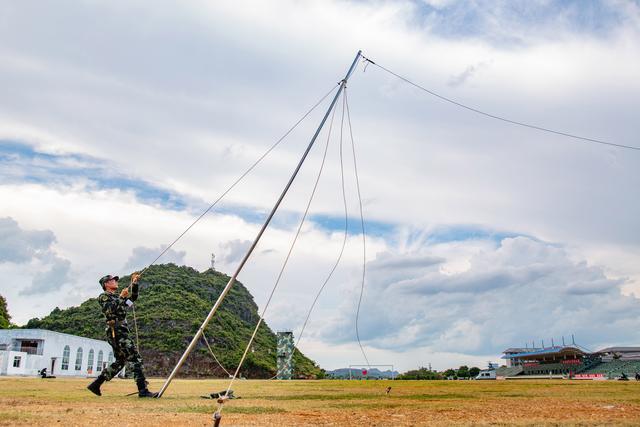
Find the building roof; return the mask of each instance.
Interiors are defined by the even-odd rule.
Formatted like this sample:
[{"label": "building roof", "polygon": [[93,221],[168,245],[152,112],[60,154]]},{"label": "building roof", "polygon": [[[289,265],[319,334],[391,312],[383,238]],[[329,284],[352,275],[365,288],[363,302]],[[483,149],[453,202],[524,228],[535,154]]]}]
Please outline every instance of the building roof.
[{"label": "building roof", "polygon": [[537,348],[530,347],[526,348],[508,348],[501,353],[526,353],[539,350],[542,350],[542,348]]},{"label": "building roof", "polygon": [[98,343],[104,344],[108,344],[106,341],[75,335],[54,331],[43,329],[31,329],[14,328],[10,329],[4,329],[0,330],[0,336],[10,337],[13,339],[37,339],[34,335],[42,334],[46,334],[50,335],[53,334],[61,336],[66,336],[84,340],[92,341]]},{"label": "building roof", "polygon": [[555,346],[551,347],[542,349],[532,349],[528,352],[512,354],[505,354],[501,359],[510,359],[527,357],[536,356],[540,356],[570,352],[578,353],[583,354],[587,354],[582,350],[573,346]]},{"label": "building roof", "polygon": [[622,353],[631,352],[633,353],[640,352],[640,347],[627,347],[616,346],[612,347],[608,347],[600,350],[595,353]]}]

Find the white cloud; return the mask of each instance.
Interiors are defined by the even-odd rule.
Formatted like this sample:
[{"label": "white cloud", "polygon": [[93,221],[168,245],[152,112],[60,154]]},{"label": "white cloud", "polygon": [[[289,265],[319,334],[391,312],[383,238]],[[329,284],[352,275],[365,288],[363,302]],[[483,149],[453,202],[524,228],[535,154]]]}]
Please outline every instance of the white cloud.
[{"label": "white cloud", "polygon": [[59,257],[53,245],[56,241],[54,233],[50,230],[23,230],[12,217],[0,218],[0,263],[25,264],[25,267],[34,272],[30,285],[21,287],[19,291],[20,295],[46,294],[59,290],[63,285],[73,281],[69,275],[71,264],[69,260]]},{"label": "white cloud", "polygon": [[55,241],[55,236],[51,230],[25,230],[21,229],[18,223],[11,217],[0,218],[0,262],[10,262],[19,263],[30,262],[36,257],[43,257],[49,251],[51,246]]},{"label": "white cloud", "polygon": [[[132,255],[154,255],[146,261],[151,261],[159,252],[150,248],[159,248],[175,239],[194,219],[190,211],[164,210],[158,206],[139,203],[131,193],[115,190],[97,191],[90,187],[59,185],[54,187],[37,184],[0,186],[0,198],[11,197],[15,203],[5,208],[11,216],[22,218],[21,222],[28,229],[38,229],[48,226],[55,229],[61,257],[73,260],[76,283],[71,293],[42,297],[38,304],[34,304],[34,298],[23,298],[10,286],[0,284],[0,294],[6,295],[13,304],[12,314],[17,323],[46,314],[57,305],[61,307],[77,304],[99,292],[98,279],[106,273],[116,274],[132,260]],[[217,261],[216,269],[230,274],[237,266],[238,256],[244,249],[243,244],[256,236],[259,224],[249,223],[234,215],[211,212],[173,247],[170,258],[161,258],[158,262],[180,261],[201,270],[209,267],[210,253],[223,254]],[[309,296],[309,286],[315,289],[334,261],[342,242],[341,233],[329,233],[310,225],[305,227],[276,297],[291,302],[299,295]],[[293,236],[295,222],[288,222],[269,228],[239,278],[249,287],[259,305],[264,303]],[[343,257],[345,266],[359,265],[360,237],[354,236],[349,239],[350,250]],[[381,239],[371,238],[369,243],[372,251],[382,250],[384,244]],[[7,267],[7,276],[24,278],[24,271]],[[239,251],[228,260],[230,242],[237,240]],[[142,267],[143,259],[136,259],[136,269]],[[48,212],[46,217],[39,212]]]},{"label": "white cloud", "polygon": [[[445,275],[434,265],[425,264],[423,269],[408,270],[402,266],[405,259],[419,257],[449,257],[448,249],[436,245],[424,247],[418,254],[389,254],[370,262],[369,279],[361,323],[361,336],[369,346],[400,351],[414,347],[427,347],[434,351],[464,352],[470,354],[494,354],[522,339],[568,336],[573,333],[587,346],[598,346],[606,342],[634,343],[639,339],[636,311],[640,308],[640,300],[621,294],[623,280],[607,278],[601,267],[573,261],[564,248],[523,237],[504,239],[492,249],[477,251],[469,260],[469,270]],[[342,325],[354,323],[354,313],[347,303],[341,316],[333,319],[322,335],[328,340],[338,342],[351,341],[351,332]]]},{"label": "white cloud", "polygon": [[58,290],[64,285],[72,282],[70,271],[71,265],[70,261],[63,259],[55,258],[48,270],[43,271],[41,270],[36,273],[32,281],[31,285],[21,290],[20,294],[25,296],[37,294],[43,294],[53,292]]},{"label": "white cloud", "polygon": [[[640,110],[640,8],[633,2],[556,3],[543,1],[472,4],[447,0],[418,2],[364,2],[330,1],[262,3],[212,2],[132,2],[125,8],[115,3],[1,4],[0,9],[0,78],[4,82],[0,110],[0,141],[18,141],[44,153],[63,154],[65,162],[4,162],[0,217],[12,217],[29,236],[0,241],[1,270],[16,286],[0,285],[19,324],[56,306],[74,305],[99,292],[98,277],[126,266],[135,248],[157,248],[171,241],[193,221],[193,211],[219,194],[311,105],[341,78],[358,48],[375,61],[459,101],[511,118],[637,146],[636,111]],[[348,87],[366,217],[387,224],[396,224],[428,235],[439,228],[475,227],[542,239],[503,239],[500,247],[489,237],[435,242],[393,233],[370,240],[371,281],[366,291],[362,329],[379,359],[421,360],[420,352],[433,351],[440,360],[485,357],[504,343],[579,330],[578,326],[611,321],[621,327],[636,327],[631,320],[610,314],[635,300],[618,295],[621,286],[626,294],[639,292],[640,204],[635,197],[640,176],[636,153],[586,145],[486,120],[429,97],[370,65],[364,74],[359,66]],[[224,213],[209,215],[175,247],[174,257],[198,268],[208,268],[210,253],[220,254],[217,269],[233,272],[244,242],[254,239],[258,226],[235,215],[229,206],[261,216],[270,209],[321,117],[320,108],[224,200]],[[312,225],[306,228],[267,319],[274,328],[297,328],[339,248],[342,236]],[[323,335],[324,318],[342,322],[331,326],[339,340],[353,342],[353,324],[348,312],[354,310],[358,290],[359,240],[350,236],[347,254],[310,322],[308,350],[325,364],[339,363],[326,348],[340,348],[358,358],[358,348]],[[304,203],[320,161],[315,149],[283,204],[282,212],[241,275],[261,305],[291,240],[291,226]],[[133,191],[101,186],[77,172],[93,164],[108,177],[145,181],[144,191],[163,188],[187,201],[185,211],[150,201]],[[337,144],[335,140],[312,211],[338,218],[342,215]],[[76,282],[60,285],[66,295],[21,297],[16,289],[25,289],[54,270]],[[493,336],[491,315],[504,322],[513,302],[524,303],[535,317]],[[352,173],[348,167],[347,188],[350,214],[358,212]],[[552,299],[534,301],[513,283],[525,283]],[[564,324],[537,322],[563,310],[575,316]],[[52,247],[59,260],[22,261]],[[67,179],[51,179],[50,168],[75,170]],[[602,326],[599,331],[621,341],[625,338]],[[383,350],[373,336],[387,337]],[[409,295],[408,302],[393,300],[394,295]],[[448,83],[468,80],[454,89]],[[584,337],[598,343],[595,333]]]},{"label": "white cloud", "polygon": [[184,265],[184,260],[186,255],[186,251],[176,251],[172,249],[167,249],[168,245],[162,245],[157,248],[150,248],[141,246],[133,248],[132,253],[123,268],[125,270],[139,271],[148,266],[158,257],[162,255],[157,261],[157,263],[165,264],[166,263],[172,263],[178,265]]},{"label": "white cloud", "polygon": [[252,241],[246,240],[235,239],[230,241],[226,242],[221,245],[222,253],[220,259],[220,261],[226,264],[231,264],[239,262],[246,253],[251,245]]}]

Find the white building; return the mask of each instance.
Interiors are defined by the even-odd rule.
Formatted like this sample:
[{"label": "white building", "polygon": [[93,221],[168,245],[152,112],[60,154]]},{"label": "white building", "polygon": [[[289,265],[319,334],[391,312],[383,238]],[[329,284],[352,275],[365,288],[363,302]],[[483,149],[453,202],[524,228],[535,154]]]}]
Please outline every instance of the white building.
[{"label": "white building", "polygon": [[106,366],[114,361],[113,350],[107,342],[68,334],[39,329],[2,329],[0,333],[0,375],[13,375],[36,376],[42,368],[47,368],[47,375],[62,376],[96,377]]}]

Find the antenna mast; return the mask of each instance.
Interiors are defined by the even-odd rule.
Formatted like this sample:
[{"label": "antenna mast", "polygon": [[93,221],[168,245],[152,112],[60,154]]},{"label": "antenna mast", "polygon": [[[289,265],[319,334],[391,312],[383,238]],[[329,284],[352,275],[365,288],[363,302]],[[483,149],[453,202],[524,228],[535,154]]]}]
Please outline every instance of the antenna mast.
[{"label": "antenna mast", "polygon": [[346,86],[347,82],[359,60],[362,56],[359,50],[347,73],[341,82],[334,98],[319,125],[308,146],[288,182],[247,252],[234,273],[223,290],[212,308],[190,343],[180,358],[178,362],[158,393],[158,399],[162,396],[186,359],[199,340],[204,330],[228,293],[239,275],[279,207],[286,194],[291,186],[308,155],[338,99]]}]

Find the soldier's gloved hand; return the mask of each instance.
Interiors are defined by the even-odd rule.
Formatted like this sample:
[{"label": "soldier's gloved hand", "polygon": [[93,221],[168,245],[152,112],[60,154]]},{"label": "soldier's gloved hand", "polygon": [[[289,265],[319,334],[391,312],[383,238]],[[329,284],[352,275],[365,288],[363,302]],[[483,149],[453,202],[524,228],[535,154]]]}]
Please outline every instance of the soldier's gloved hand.
[{"label": "soldier's gloved hand", "polygon": [[121,291],[120,296],[122,298],[128,298],[129,294],[128,288],[126,288]]}]

